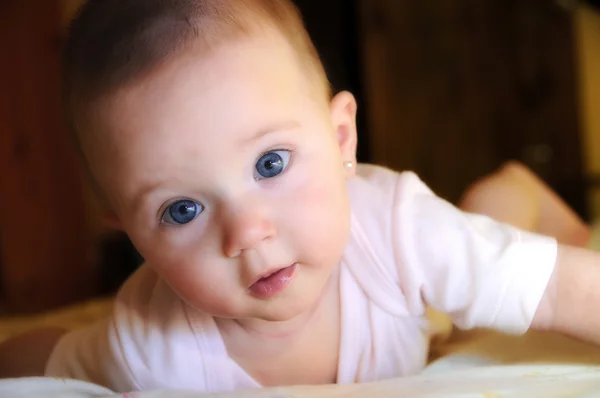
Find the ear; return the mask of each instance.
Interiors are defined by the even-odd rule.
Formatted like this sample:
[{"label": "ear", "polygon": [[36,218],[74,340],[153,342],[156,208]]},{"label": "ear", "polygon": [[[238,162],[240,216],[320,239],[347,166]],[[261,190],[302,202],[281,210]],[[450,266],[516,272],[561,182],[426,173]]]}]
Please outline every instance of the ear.
[{"label": "ear", "polygon": [[[343,162],[351,162],[356,165],[357,130],[356,123],[357,104],[353,95],[346,91],[342,91],[335,96],[331,101],[330,106],[330,115],[336,134]],[[349,176],[353,175],[356,167],[346,168]],[[340,167],[344,167],[341,163]]]},{"label": "ear", "polygon": [[102,216],[101,218],[101,222],[102,226],[103,226],[110,229],[121,231],[123,231],[123,227],[122,224],[116,214],[111,211],[106,211]]}]

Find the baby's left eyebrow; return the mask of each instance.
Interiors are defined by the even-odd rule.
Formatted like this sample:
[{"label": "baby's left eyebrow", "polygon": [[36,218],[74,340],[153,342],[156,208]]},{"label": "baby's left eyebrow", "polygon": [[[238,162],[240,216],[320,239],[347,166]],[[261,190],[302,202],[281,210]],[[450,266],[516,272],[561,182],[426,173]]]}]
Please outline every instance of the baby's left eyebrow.
[{"label": "baby's left eyebrow", "polygon": [[292,130],[300,128],[300,123],[294,120],[290,120],[277,123],[264,128],[259,129],[250,136],[243,139],[242,145],[246,145],[252,142],[260,139],[267,135],[274,133],[283,131],[288,130]]}]

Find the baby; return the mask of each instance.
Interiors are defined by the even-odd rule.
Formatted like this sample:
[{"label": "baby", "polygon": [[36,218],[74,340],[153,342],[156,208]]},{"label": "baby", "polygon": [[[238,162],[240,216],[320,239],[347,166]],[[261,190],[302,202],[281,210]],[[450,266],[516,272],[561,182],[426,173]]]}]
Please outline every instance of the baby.
[{"label": "baby", "polygon": [[365,382],[417,373],[424,367],[428,349],[426,306],[449,315],[459,328],[485,327],[520,334],[530,329],[557,331],[600,344],[600,320],[584,316],[600,309],[600,254],[557,244],[556,239],[523,231],[480,215],[465,213],[434,195],[412,172],[398,173],[377,166],[356,164],[356,102],[348,91],[331,96],[325,73],[298,13],[289,0],[89,0],[72,25],[65,56],[65,105],[76,141],[93,180],[113,211],[113,222],[122,225],[146,262],[122,287],[110,319],[66,335],[46,337],[47,352],[38,351],[36,359],[47,375],[92,381],[118,391],[172,388],[218,391],[278,385]]}]

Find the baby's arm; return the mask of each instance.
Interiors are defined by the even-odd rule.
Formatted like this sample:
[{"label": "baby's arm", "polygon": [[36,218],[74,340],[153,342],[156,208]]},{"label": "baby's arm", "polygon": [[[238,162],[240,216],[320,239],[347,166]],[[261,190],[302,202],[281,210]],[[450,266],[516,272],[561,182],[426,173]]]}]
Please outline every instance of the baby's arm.
[{"label": "baby's arm", "polygon": [[600,254],[583,249],[560,245],[555,269],[532,322],[532,328],[539,330],[554,331],[562,333],[581,340],[600,345]]},{"label": "baby's arm", "polygon": [[590,236],[589,228],[565,202],[528,168],[517,162],[509,162],[494,173],[472,184],[466,191],[459,205],[462,210],[487,215],[499,221],[508,223],[522,229],[555,237],[559,242],[570,246],[560,246],[555,270],[533,320],[532,328],[540,330],[552,330],[600,345],[600,318],[593,315],[600,312],[600,255],[571,246],[586,246]]},{"label": "baby's arm", "polygon": [[465,191],[459,205],[462,210],[473,213],[482,214],[512,225],[521,229],[554,237],[561,243],[574,246],[586,246],[590,237],[590,232],[588,227],[568,205],[545,183],[523,164],[516,162],[509,162],[493,173],[475,182]]},{"label": "baby's arm", "polygon": [[57,342],[64,334],[66,331],[60,328],[47,328],[29,332],[9,339],[0,344],[0,378],[7,378],[37,376],[43,376],[46,365],[51,353]]}]

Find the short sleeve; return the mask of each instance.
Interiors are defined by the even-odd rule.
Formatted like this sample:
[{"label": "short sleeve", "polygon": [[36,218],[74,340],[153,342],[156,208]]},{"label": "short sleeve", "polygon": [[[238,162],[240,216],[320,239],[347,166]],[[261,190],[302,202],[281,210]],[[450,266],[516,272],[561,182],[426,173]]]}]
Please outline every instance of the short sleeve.
[{"label": "short sleeve", "polygon": [[448,314],[457,326],[463,328],[483,327],[496,329],[509,333],[523,333],[529,328],[554,269],[557,253],[557,243],[555,239],[525,232],[483,216],[465,213],[438,197],[412,173],[404,173],[398,177],[392,214],[392,238],[394,245],[394,255],[398,268],[399,280],[410,311],[414,313],[424,312],[426,305]]},{"label": "short sleeve", "polygon": [[140,284],[147,283],[147,278],[140,279],[136,274],[132,279],[128,281],[115,299],[113,311],[109,317],[100,321],[80,329],[72,331],[61,338],[51,354],[46,367],[46,376],[76,379],[104,386],[122,392],[137,390],[139,386],[133,377],[130,364],[123,346],[123,340],[127,341],[131,336],[131,332],[128,327],[136,318],[137,308],[132,308],[138,303],[134,296],[143,288]]},{"label": "short sleeve", "polygon": [[195,337],[190,328],[182,302],[152,271],[144,266],[125,283],[116,298],[113,311],[109,318],[85,328],[71,332],[62,338],[53,351],[46,367],[46,376],[77,379],[101,385],[117,392],[126,392],[147,389],[159,389],[172,387],[198,389],[205,389],[202,367]]},{"label": "short sleeve", "polygon": [[111,388],[116,391],[132,391],[138,389],[124,358],[123,353],[117,343],[117,336],[112,317],[82,329],[71,332],[62,338],[54,349],[47,364],[45,376],[73,379],[89,382]]}]

